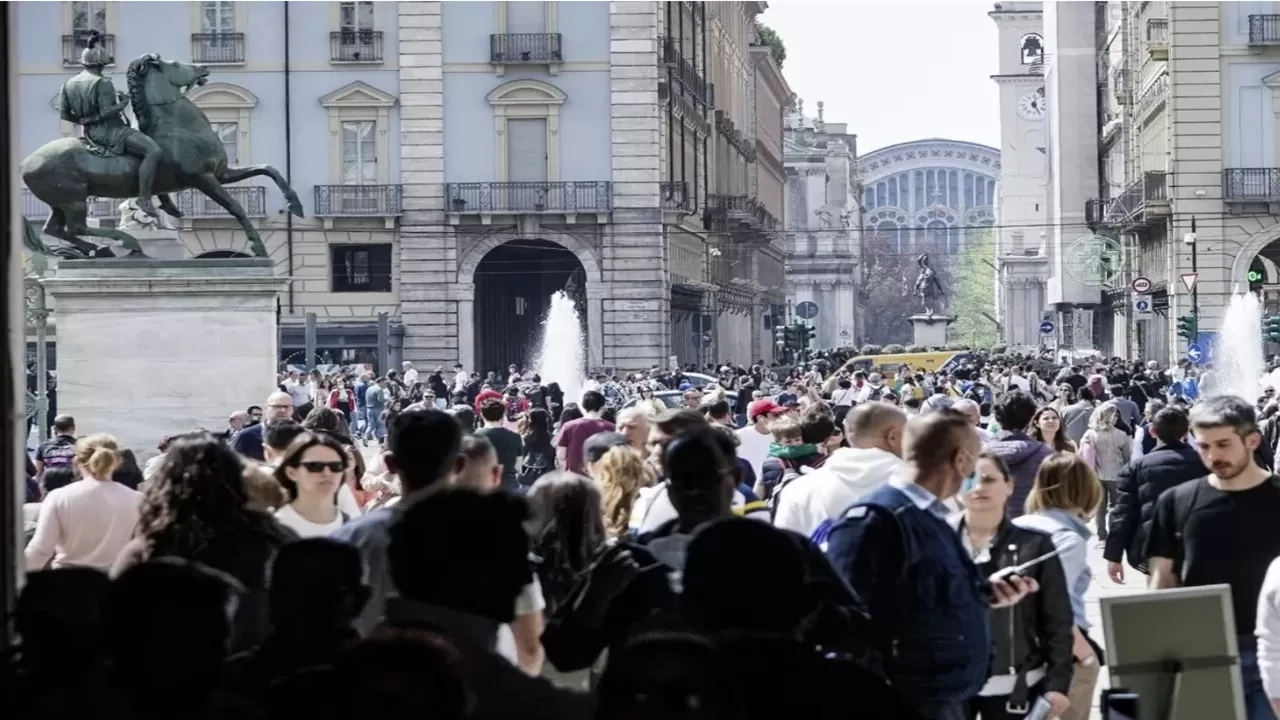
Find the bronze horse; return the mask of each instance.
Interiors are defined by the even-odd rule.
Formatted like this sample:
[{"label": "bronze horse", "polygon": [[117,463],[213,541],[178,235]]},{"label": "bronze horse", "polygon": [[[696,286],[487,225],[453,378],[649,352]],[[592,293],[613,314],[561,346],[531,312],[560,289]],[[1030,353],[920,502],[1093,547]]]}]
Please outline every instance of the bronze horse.
[{"label": "bronze horse", "polygon": [[[154,190],[164,213],[182,217],[166,193],[193,188],[207,195],[238,221],[255,256],[267,257],[266,247],[241,206],[222,186],[254,177],[269,176],[288,200],[288,211],[300,218],[303,213],[299,198],[280,173],[269,165],[229,167],[226,152],[205,114],[185,96],[192,87],[204,84],[209,71],[201,66],[164,60],[157,54],[147,54],[130,62],[126,75],[129,100],[140,129],[162,148],[163,158],[157,170]],[[22,162],[20,172],[27,189],[52,209],[42,231],[71,245],[55,251],[46,246],[28,219],[24,242],[31,252],[69,257],[114,256],[107,247],[82,240],[80,235],[119,240],[132,257],[146,257],[135,237],[114,228],[92,228],[87,223],[89,197],[130,198],[138,196],[139,159],[126,155],[104,157],[91,152],[79,138],[62,138],[45,144]]]}]

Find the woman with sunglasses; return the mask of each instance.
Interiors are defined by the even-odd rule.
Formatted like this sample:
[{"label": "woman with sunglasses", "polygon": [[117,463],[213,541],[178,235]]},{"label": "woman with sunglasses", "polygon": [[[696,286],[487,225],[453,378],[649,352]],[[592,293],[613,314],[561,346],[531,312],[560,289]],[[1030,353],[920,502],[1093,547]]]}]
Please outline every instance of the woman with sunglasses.
[{"label": "woman with sunglasses", "polygon": [[276,511],[275,516],[280,523],[297,533],[302,538],[327,536],[341,526],[350,518],[338,508],[337,495],[348,468],[348,456],[342,444],[327,433],[306,432],[296,438],[286,451],[275,473],[275,478],[288,494],[291,502]]}]

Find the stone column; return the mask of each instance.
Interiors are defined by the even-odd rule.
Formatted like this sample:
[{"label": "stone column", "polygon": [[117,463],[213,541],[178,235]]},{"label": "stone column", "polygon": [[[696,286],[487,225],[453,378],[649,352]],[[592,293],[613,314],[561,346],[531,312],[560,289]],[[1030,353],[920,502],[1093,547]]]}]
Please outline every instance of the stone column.
[{"label": "stone column", "polygon": [[[628,252],[604,253],[602,271],[606,297],[632,301],[626,310],[618,310],[618,303],[603,303],[601,363],[623,371],[647,368],[654,364],[665,365],[670,352],[670,301],[666,271],[666,256],[659,191],[661,135],[658,114],[658,2],[610,2],[610,99],[612,154],[613,223],[607,228],[604,243],[613,249],[643,247],[652,251],[639,258]],[[639,313],[648,314],[650,321],[637,320]]]},{"label": "stone column", "polygon": [[456,280],[456,244],[445,223],[443,196],[444,172],[442,25],[442,2],[397,3],[399,22],[399,80],[401,111],[401,177],[403,193],[399,264],[401,316],[405,330],[403,358],[423,366],[448,365],[459,359],[457,303],[450,299],[446,285]]},{"label": "stone column", "polygon": [[458,297],[468,298],[456,300],[458,331],[458,360],[466,369],[476,368],[475,337],[474,285],[469,283],[460,283],[454,286]]},{"label": "stone column", "polygon": [[[252,403],[262,403],[275,388],[279,357],[276,300],[289,281],[275,276],[273,260],[265,258],[168,261],[119,259],[109,260],[61,260],[56,276],[42,280],[57,309],[59,412],[74,416],[81,434],[110,433],[145,460],[161,438],[202,428],[222,428],[229,412]],[[202,370],[211,372],[215,382],[192,382]]]}]

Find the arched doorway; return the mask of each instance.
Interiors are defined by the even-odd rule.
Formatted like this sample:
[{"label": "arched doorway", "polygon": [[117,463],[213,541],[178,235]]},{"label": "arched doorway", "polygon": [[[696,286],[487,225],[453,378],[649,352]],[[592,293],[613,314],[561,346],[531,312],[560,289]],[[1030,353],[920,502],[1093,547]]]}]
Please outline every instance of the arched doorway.
[{"label": "arched doorway", "polygon": [[476,370],[483,373],[492,370],[503,373],[512,362],[524,366],[532,360],[541,341],[541,327],[550,305],[551,295],[565,289],[575,300],[585,336],[586,324],[585,282],[586,274],[582,264],[572,252],[550,241],[535,239],[517,239],[498,246],[487,253],[475,268],[474,334],[476,343]]},{"label": "arched doorway", "polygon": [[234,259],[251,258],[252,256],[241,252],[228,250],[216,250],[202,253],[194,257],[197,259]]}]

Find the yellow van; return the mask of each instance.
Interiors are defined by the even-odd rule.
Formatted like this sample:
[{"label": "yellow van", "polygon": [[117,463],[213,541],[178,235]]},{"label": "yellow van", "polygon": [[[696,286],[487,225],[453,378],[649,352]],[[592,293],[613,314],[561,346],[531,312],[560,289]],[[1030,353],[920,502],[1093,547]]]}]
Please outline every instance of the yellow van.
[{"label": "yellow van", "polygon": [[951,371],[969,359],[970,355],[966,352],[944,351],[930,352],[890,354],[870,356],[861,356],[853,358],[845,364],[845,368],[853,372],[880,373],[886,380],[895,378],[905,364],[912,372],[921,369],[931,372]]}]

